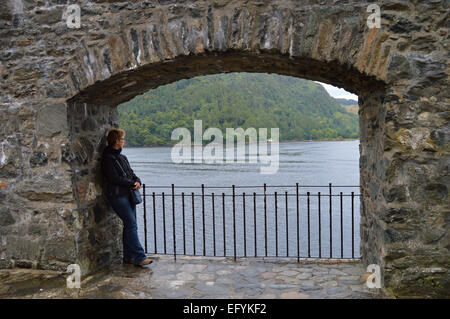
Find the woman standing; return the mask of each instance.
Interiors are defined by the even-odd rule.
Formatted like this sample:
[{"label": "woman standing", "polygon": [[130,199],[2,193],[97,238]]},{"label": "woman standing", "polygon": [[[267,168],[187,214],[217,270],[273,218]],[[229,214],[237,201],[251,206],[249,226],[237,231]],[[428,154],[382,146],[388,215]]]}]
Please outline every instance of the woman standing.
[{"label": "woman standing", "polygon": [[103,153],[102,162],[102,170],[107,182],[106,197],[113,210],[118,214],[123,223],[123,259],[124,263],[131,263],[137,266],[149,265],[152,261],[147,259],[144,251],[141,245],[137,234],[136,211],[136,206],[130,201],[131,191],[140,189],[141,185],[141,180],[136,176],[131,168],[126,156],[120,154],[125,143],[125,133],[123,130],[114,128],[109,132],[107,137],[108,145]]}]

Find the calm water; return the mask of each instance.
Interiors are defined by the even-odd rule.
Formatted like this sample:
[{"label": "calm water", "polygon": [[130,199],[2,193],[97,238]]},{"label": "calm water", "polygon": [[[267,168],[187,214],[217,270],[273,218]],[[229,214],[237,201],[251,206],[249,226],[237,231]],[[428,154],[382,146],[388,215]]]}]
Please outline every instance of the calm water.
[{"label": "calm water", "polygon": [[[177,254],[194,255],[194,236],[192,219],[195,219],[195,244],[196,254],[202,254],[204,249],[207,255],[214,255],[214,245],[217,255],[224,255],[223,228],[225,219],[225,249],[227,257],[234,254],[234,236],[236,236],[236,256],[254,255],[255,211],[256,206],[256,249],[258,257],[266,254],[266,240],[264,230],[267,229],[267,255],[276,256],[278,247],[278,256],[297,256],[298,248],[301,257],[319,257],[319,243],[322,257],[330,257],[330,236],[329,193],[328,184],[359,186],[359,140],[349,141],[283,142],[279,144],[279,168],[277,174],[265,175],[260,173],[261,163],[248,163],[248,148],[245,163],[206,164],[202,163],[175,164],[171,159],[171,147],[125,148],[122,153],[127,156],[134,171],[146,185],[146,193],[151,195],[155,191],[156,246],[154,238],[153,205],[152,197],[147,197],[147,237],[148,253],[154,253],[155,245],[158,253],[164,253],[164,236],[162,230],[165,223],[166,235],[166,253],[173,253],[173,245],[172,202],[170,185],[199,187],[204,183],[206,197],[204,198],[205,218],[202,217],[202,196],[194,196],[194,216],[192,216],[192,193],[201,194],[201,188],[176,188],[175,193],[180,195],[175,198],[175,220],[176,248]],[[342,241],[344,258],[352,256],[351,196],[344,197],[342,216]],[[332,249],[333,257],[341,257],[341,220],[340,197],[336,196],[332,198]],[[242,186],[262,186],[267,183],[266,207],[267,215],[264,219],[264,191],[262,187],[236,188],[235,208],[236,230],[233,234],[233,204],[231,196],[225,196],[225,216],[223,216],[222,192],[227,195],[231,194],[231,185]],[[359,258],[359,242],[360,204],[359,197],[355,195],[354,204],[354,256]],[[325,188],[307,187],[299,187],[299,235],[300,245],[297,249],[297,221],[296,198],[296,182],[300,186],[321,185]],[[144,246],[143,205],[138,205],[139,235]],[[359,195],[359,188],[347,188],[333,187],[332,194],[349,194],[353,191]],[[185,193],[185,240],[183,243],[183,221],[181,192]],[[310,192],[309,237],[308,241],[308,215],[306,192]],[[321,192],[320,241],[319,234],[318,192]],[[164,219],[161,192],[165,193],[165,217]],[[277,192],[277,212],[275,215],[275,199],[274,192]],[[211,194],[214,193],[214,224]],[[245,219],[244,217],[243,192],[245,192]],[[209,186],[223,186],[228,188],[206,188]],[[255,207],[253,199],[253,192],[257,194]],[[151,186],[169,186],[169,188],[155,188]],[[205,235],[205,248],[203,245],[203,231]],[[294,186],[292,187],[268,187],[270,186]],[[286,190],[288,193],[286,214]],[[244,237],[244,219],[246,224]],[[288,224],[286,228],[286,215]]]}]

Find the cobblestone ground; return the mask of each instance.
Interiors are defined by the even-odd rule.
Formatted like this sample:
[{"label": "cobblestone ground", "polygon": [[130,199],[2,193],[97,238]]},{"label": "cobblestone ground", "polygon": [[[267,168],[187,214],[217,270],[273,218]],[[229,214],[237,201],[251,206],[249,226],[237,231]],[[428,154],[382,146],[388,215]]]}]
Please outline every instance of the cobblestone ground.
[{"label": "cobblestone ground", "polygon": [[304,261],[297,263],[295,259],[291,260],[251,259],[239,259],[235,262],[229,259],[215,258],[180,257],[175,263],[173,258],[165,256],[153,257],[154,261],[147,269],[138,268],[131,265],[116,266],[112,269],[82,279],[81,289],[66,289],[66,279],[69,274],[37,270],[13,269],[0,271],[0,298],[184,298],[206,298],[210,299],[221,298],[229,299],[246,298],[286,299],[291,298],[301,299],[306,298],[383,298],[377,289],[368,289],[365,284],[364,267],[360,262]]}]

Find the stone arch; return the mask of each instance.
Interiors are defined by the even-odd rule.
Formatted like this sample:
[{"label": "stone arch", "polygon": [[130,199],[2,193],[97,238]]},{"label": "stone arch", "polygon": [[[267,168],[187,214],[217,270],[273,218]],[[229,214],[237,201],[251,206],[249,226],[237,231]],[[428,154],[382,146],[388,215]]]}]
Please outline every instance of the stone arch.
[{"label": "stone arch", "polygon": [[[36,124],[8,126],[8,130],[25,132],[22,142],[16,139],[1,170],[8,212],[14,221],[5,225],[8,241],[18,240],[20,226],[36,225],[20,215],[12,202],[23,202],[28,211],[38,211],[37,225],[42,233],[33,235],[26,231],[26,249],[11,248],[5,251],[14,264],[29,263],[44,268],[60,268],[74,261],[80,263],[85,274],[118,258],[117,221],[108,211],[101,194],[98,158],[106,142],[101,138],[109,127],[118,125],[117,105],[156,86],[199,75],[229,72],[271,72],[326,82],[343,88],[360,96],[360,162],[361,190],[364,195],[362,206],[361,249],[365,264],[376,263],[382,266],[385,288],[397,295],[442,295],[449,285],[448,189],[448,129],[444,126],[450,98],[443,88],[448,87],[448,54],[443,41],[449,31],[444,21],[448,11],[444,1],[426,5],[414,2],[384,1],[380,4],[383,16],[381,29],[369,29],[366,23],[370,1],[351,1],[338,5],[330,1],[257,1],[144,1],[126,2],[85,0],[80,3],[82,10],[82,30],[68,30],[62,22],[54,24],[55,38],[44,35],[49,25],[39,24],[36,12],[43,8],[28,8],[33,14],[15,14],[16,30],[34,25],[48,42],[59,41],[46,55],[48,59],[38,65],[34,74],[32,64],[38,54],[33,51],[12,58],[27,66],[12,73],[7,79],[20,83],[5,92],[5,104],[11,114],[27,114]],[[28,147],[21,160],[16,163],[9,159],[20,147],[21,142]],[[65,8],[57,4],[46,9],[56,15]],[[27,40],[18,32],[10,37],[17,44]],[[57,229],[65,229],[59,244],[48,239],[58,238]],[[56,187],[48,178],[49,169],[56,178]],[[55,224],[41,227],[46,217]],[[36,199],[52,203],[46,207]],[[31,83],[40,89],[35,92]]]}]

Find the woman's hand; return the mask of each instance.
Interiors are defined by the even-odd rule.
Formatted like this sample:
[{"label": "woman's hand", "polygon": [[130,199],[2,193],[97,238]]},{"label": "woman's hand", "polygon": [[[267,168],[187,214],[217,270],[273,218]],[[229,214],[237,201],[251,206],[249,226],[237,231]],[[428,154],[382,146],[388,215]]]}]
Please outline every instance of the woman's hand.
[{"label": "woman's hand", "polygon": [[136,181],[134,185],[133,190],[139,190],[141,186],[141,184],[140,183]]}]

